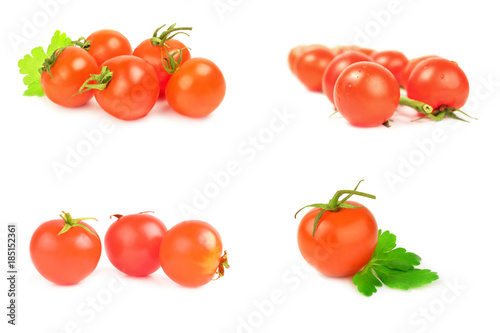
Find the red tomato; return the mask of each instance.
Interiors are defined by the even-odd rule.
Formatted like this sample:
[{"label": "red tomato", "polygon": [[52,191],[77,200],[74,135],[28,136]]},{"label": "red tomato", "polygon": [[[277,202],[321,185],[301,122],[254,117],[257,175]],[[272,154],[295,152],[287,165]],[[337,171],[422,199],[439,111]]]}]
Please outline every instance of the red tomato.
[{"label": "red tomato", "polygon": [[141,58],[129,55],[124,55],[113,58],[103,63],[101,69],[106,65],[113,74],[112,78],[103,90],[94,90],[96,100],[103,109],[114,117],[124,120],[133,120],[141,118],[148,114],[155,104],[159,94],[159,83],[155,68]]},{"label": "red tomato", "polygon": [[92,273],[96,267],[99,261],[101,253],[101,241],[94,229],[79,219],[72,219],[70,213],[64,213],[63,218],[45,222],[38,227],[33,234],[30,243],[30,254],[32,262],[40,274],[48,280],[56,284],[65,285],[76,284]]},{"label": "red tomato", "polygon": [[411,59],[406,66],[402,74],[400,83],[402,87],[406,89],[407,88],[407,84],[409,77],[414,69],[421,61],[438,56],[430,55],[428,56],[424,56],[417,58]]},{"label": "red tomato", "polygon": [[[160,96],[164,96],[166,85],[172,75],[165,70],[164,66],[165,62],[163,59],[168,57],[168,53],[174,54],[176,52],[182,50],[182,57],[179,65],[182,65],[191,58],[190,50],[180,41],[173,39],[166,41],[163,46],[155,45],[151,42],[151,39],[147,39],[137,46],[132,55],[142,58],[153,66],[158,76],[160,85]],[[178,61],[180,53],[176,53],[173,57],[175,61]]]},{"label": "red tomato", "polygon": [[188,220],[180,223],[171,228],[166,234],[161,244],[160,251],[160,260],[161,266],[166,274],[175,282],[181,285],[189,287],[197,287],[205,284],[211,281],[217,273],[223,274],[224,267],[228,267],[226,254],[222,255],[222,244],[220,236],[216,229],[206,222],[195,220]]},{"label": "red tomato", "polygon": [[300,45],[291,49],[288,55],[288,64],[291,71],[295,74],[293,71],[294,67],[294,64],[297,58],[303,51],[306,46],[304,45]]},{"label": "red tomato", "polygon": [[357,45],[353,45],[351,46],[347,46],[346,49],[347,50],[360,52],[371,57],[375,52],[376,54],[376,50],[362,47],[356,46]]},{"label": "red tomato", "polygon": [[114,215],[119,218],[110,226],[106,233],[104,242],[106,253],[110,261],[117,269],[126,274],[138,277],[143,277],[155,272],[160,267],[159,252],[161,242],[167,230],[162,221],[155,217],[144,213],[125,215]]},{"label": "red tomato", "polygon": [[88,102],[93,97],[93,93],[89,91],[81,94],[77,94],[83,83],[88,79],[91,74],[97,74],[99,70],[98,66],[94,58],[86,51],[78,47],[69,46],[62,51],[57,51],[55,57],[55,61],[50,68],[50,75],[48,69],[43,71],[41,75],[40,83],[45,94],[52,102],[65,107],[78,107]]},{"label": "red tomato", "polygon": [[338,78],[334,88],[334,102],[337,109],[352,125],[364,127],[369,127],[381,125],[393,115],[399,103],[400,93],[399,84],[393,75],[385,68],[377,63],[369,62],[358,62],[349,66],[342,72]]},{"label": "red tomato", "polygon": [[117,31],[109,29],[103,29],[95,32],[88,36],[86,40],[91,42],[88,50],[89,54],[94,57],[99,65],[112,58],[123,55],[132,55],[132,48],[130,43],[126,37]]},{"label": "red tomato", "polygon": [[447,106],[459,109],[466,103],[469,93],[469,83],[465,74],[459,66],[455,62],[440,58],[429,58],[419,63],[412,72],[407,83],[407,94],[409,98],[423,102],[428,104],[437,110],[440,106]]},{"label": "red tomato", "polygon": [[[302,219],[298,229],[298,243],[300,252],[307,262],[324,275],[335,277],[351,276],[359,271],[367,264],[375,250],[378,238],[378,230],[375,218],[367,208],[363,207],[358,209],[342,208],[335,212],[326,211],[319,221],[314,238],[313,231],[315,217],[322,209],[313,207]],[[346,203],[357,206],[361,206],[358,202],[348,201]]]},{"label": "red tomato", "polygon": [[389,51],[381,51],[373,53],[372,56],[373,60],[377,63],[380,64],[389,70],[395,77],[397,81],[401,84],[403,72],[405,68],[408,63],[408,59],[403,53],[398,51],[391,50]]},{"label": "red tomato", "polygon": [[301,53],[297,58],[294,65],[294,72],[302,83],[310,90],[320,92],[322,88],[322,79],[324,71],[329,63],[334,57],[333,51],[323,46],[310,46]]},{"label": "red tomato", "polygon": [[324,72],[322,80],[322,89],[325,94],[332,103],[334,102],[333,97],[333,89],[338,77],[343,70],[350,65],[357,62],[364,61],[373,61],[368,55],[357,51],[346,51],[341,54],[337,56],[329,63]]},{"label": "red tomato", "polygon": [[210,60],[203,58],[193,58],[189,60],[174,73],[167,84],[165,94],[170,107],[177,112],[188,117],[202,117],[206,116],[215,110],[223,101],[226,89],[226,85],[224,77],[220,69]]}]

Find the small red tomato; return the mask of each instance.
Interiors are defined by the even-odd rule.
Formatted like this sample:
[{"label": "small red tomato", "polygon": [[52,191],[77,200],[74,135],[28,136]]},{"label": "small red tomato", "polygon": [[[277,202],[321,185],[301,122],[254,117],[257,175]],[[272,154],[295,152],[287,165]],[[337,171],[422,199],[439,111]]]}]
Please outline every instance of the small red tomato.
[{"label": "small red tomato", "polygon": [[423,102],[428,104],[435,109],[437,109],[442,106],[446,106],[459,109],[467,102],[469,91],[469,83],[467,77],[461,68],[454,62],[446,59],[434,57],[424,60],[419,63],[412,72],[407,83],[407,94],[409,98]]},{"label": "small red tomato", "polygon": [[357,62],[364,61],[373,61],[368,55],[357,51],[346,51],[337,56],[329,63],[324,72],[322,80],[322,87],[323,91],[330,101],[334,104],[333,95],[333,89],[338,78],[342,71],[350,65]]},{"label": "small red tomato", "polygon": [[188,220],[180,223],[171,228],[166,234],[161,244],[160,251],[160,260],[161,266],[168,277],[178,284],[189,287],[197,287],[205,284],[213,280],[215,275],[219,273],[219,277],[224,274],[224,268],[228,268],[226,253],[222,254],[222,244],[220,236],[216,229],[206,222],[195,220]]},{"label": "small red tomato", "polygon": [[304,45],[300,45],[291,49],[288,55],[288,61],[289,69],[295,74],[293,71],[294,67],[294,64],[297,58],[303,51],[306,46]]},{"label": "small red tomato", "polygon": [[78,283],[92,273],[95,269],[99,261],[101,253],[101,241],[94,229],[81,220],[90,218],[73,219],[69,213],[63,212],[62,218],[45,222],[38,227],[33,234],[30,243],[30,254],[32,262],[39,273],[48,280],[56,284],[63,285],[69,285]]},{"label": "small red tomato", "polygon": [[322,82],[323,74],[327,66],[334,57],[334,55],[332,51],[324,46],[308,46],[297,58],[294,65],[294,72],[302,83],[311,91],[315,91],[320,92],[322,88]]},{"label": "small red tomato", "polygon": [[403,72],[405,68],[408,63],[408,59],[403,53],[399,51],[390,50],[388,51],[382,51],[376,52],[372,54],[373,61],[383,66],[389,70],[395,77],[397,81],[401,84]]},{"label": "small red tomato", "polygon": [[109,228],[106,233],[104,243],[107,256],[111,263],[120,271],[130,276],[141,277],[149,275],[155,272],[160,267],[159,252],[161,242],[167,230],[162,221],[155,217],[145,213],[125,215],[114,215],[117,219]]},{"label": "small red tomato", "polygon": [[387,121],[394,113],[399,104],[400,92],[399,84],[392,73],[382,66],[373,62],[358,62],[349,66],[342,72],[338,78],[334,88],[334,102],[337,109],[348,122],[355,126],[366,127],[371,127],[380,125]]},{"label": "small red tomato", "polygon": [[88,36],[86,40],[90,42],[90,46],[88,50],[89,54],[93,56],[96,60],[98,65],[100,65],[109,59],[123,55],[132,55],[132,48],[130,43],[124,35],[117,31],[109,29],[103,29],[95,32]]},{"label": "small red tomato", "polygon": [[406,89],[407,88],[407,84],[409,77],[414,69],[421,61],[438,56],[430,55],[428,56],[424,56],[416,58],[410,60],[403,71],[400,83],[402,87]]},{"label": "small red tomato", "polygon": [[54,103],[66,107],[77,107],[87,103],[94,95],[91,91],[78,94],[78,92],[83,83],[88,79],[90,75],[98,73],[99,69],[95,59],[84,50],[78,47],[69,46],[61,51],[57,51],[52,58],[53,63],[47,67],[43,67],[40,82],[42,88],[46,96]]},{"label": "small red tomato", "polygon": [[224,77],[221,71],[217,65],[208,59],[202,58],[192,58],[177,69],[168,82],[166,87],[165,94],[170,107],[177,112],[183,115],[196,118],[206,116],[214,111],[222,102],[224,98],[226,89],[226,85]]}]

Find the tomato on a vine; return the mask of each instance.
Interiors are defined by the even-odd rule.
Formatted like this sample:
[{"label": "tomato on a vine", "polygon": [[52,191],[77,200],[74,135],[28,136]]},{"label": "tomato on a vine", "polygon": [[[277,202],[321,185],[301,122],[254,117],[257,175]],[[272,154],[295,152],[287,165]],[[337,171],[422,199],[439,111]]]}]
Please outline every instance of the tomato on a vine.
[{"label": "tomato on a vine", "polygon": [[81,38],[73,42],[76,44],[87,50],[96,60],[99,66],[106,61],[117,56],[124,55],[132,55],[132,48],[130,43],[124,35],[117,31],[109,29],[103,29],[94,32],[86,38]]},{"label": "tomato on a vine", "polygon": [[88,102],[93,96],[92,92],[87,92],[76,95],[83,83],[87,80],[90,75],[98,73],[99,69],[95,59],[84,50],[78,47],[70,46],[56,50],[44,63],[40,70],[41,74],[40,83],[44,93],[52,102],[65,107],[78,107]]},{"label": "tomato on a vine", "polygon": [[32,262],[39,273],[48,280],[56,284],[65,285],[76,284],[92,273],[96,267],[99,261],[101,253],[101,242],[95,230],[91,226],[81,221],[94,218],[72,218],[69,213],[63,212],[60,219],[50,220],[40,225],[33,234],[30,243],[30,254]]},{"label": "tomato on a vine", "polygon": [[208,223],[197,220],[190,220],[179,223],[170,229],[165,235],[162,241],[160,249],[160,260],[161,266],[168,277],[178,284],[189,287],[197,287],[205,284],[224,275],[225,269],[229,268],[226,251],[223,252],[222,242],[218,231]]},{"label": "tomato on a vine", "polygon": [[[377,224],[373,215],[367,208],[356,202],[347,200],[354,195],[375,199],[374,195],[356,191],[360,183],[352,190],[345,190],[337,191],[331,200],[326,204],[314,204],[305,206],[298,211],[295,216],[304,208],[313,207],[303,218],[299,225],[297,237],[299,249],[302,255],[307,262],[324,275],[336,277],[350,276],[360,271],[370,260],[377,246],[378,232]],[[344,194],[348,195],[341,199]]]},{"label": "tomato on a vine", "polygon": [[402,78],[404,70],[408,63],[408,59],[402,52],[393,50],[389,50],[387,51],[382,51],[376,52],[372,54],[373,61],[383,66],[389,70],[395,77],[399,84],[401,84],[403,80]]},{"label": "tomato on a vine", "polygon": [[159,84],[158,77],[152,65],[138,57],[130,55],[123,55],[108,60],[102,64],[100,75],[91,75],[85,83],[80,87],[80,93],[84,93],[94,89],[94,93],[96,100],[101,107],[112,116],[124,120],[133,120],[141,118],[148,114],[155,104],[159,94]]},{"label": "tomato on a vine", "polygon": [[[176,66],[180,66],[190,59],[192,58],[189,50],[181,41],[172,38],[179,34],[186,34],[184,30],[192,30],[192,27],[180,27],[176,28],[174,23],[158,36],[158,32],[166,25],[164,25],[155,30],[152,38],[144,40],[134,50],[132,54],[143,59],[153,66],[158,76],[160,85],[160,96],[164,95],[166,85],[175,70]],[[173,62],[170,61],[169,54],[173,56]]]},{"label": "tomato on a vine", "polygon": [[146,212],[122,216],[118,214],[111,216],[118,218],[108,229],[105,236],[104,243],[107,256],[110,261],[117,269],[126,274],[131,276],[142,277],[153,273],[160,267],[159,252],[161,242],[167,230],[162,221]]}]

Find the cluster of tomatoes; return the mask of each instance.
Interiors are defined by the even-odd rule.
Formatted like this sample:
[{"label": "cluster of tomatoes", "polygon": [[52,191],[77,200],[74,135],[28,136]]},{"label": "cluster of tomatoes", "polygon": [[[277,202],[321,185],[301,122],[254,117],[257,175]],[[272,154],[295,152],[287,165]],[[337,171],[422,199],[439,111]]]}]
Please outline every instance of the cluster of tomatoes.
[{"label": "cluster of tomatoes", "polygon": [[220,104],[224,98],[226,87],[224,76],[216,64],[205,58],[192,58],[190,51],[183,43],[173,37],[191,28],[177,28],[174,24],[160,34],[161,27],[154,31],[153,37],[145,40],[134,49],[126,37],[117,31],[106,29],[97,31],[86,37],[73,42],[75,46],[68,46],[57,50],[45,62],[41,70],[40,83],[45,94],[54,103],[67,107],[76,107],[85,104],[94,96],[98,104],[107,112],[113,116],[125,120],[132,120],[141,118],[148,114],[158,99],[164,96],[172,109],[183,115],[191,117],[203,117],[214,111]]},{"label": "cluster of tomatoes", "polygon": [[[459,109],[466,103],[469,93],[469,84],[465,73],[455,62],[436,56],[425,56],[409,60],[401,51],[380,51],[354,46],[339,46],[332,48],[322,45],[297,46],[290,51],[287,61],[292,72],[310,91],[323,92],[339,113],[354,126],[369,127],[387,124],[399,105],[406,105],[415,109],[421,116],[436,120],[441,120],[446,117],[464,120],[456,116],[455,112],[465,113]],[[401,96],[401,88],[405,89],[407,97]]]},{"label": "cluster of tomatoes", "polygon": [[[168,230],[162,221],[146,212],[124,216],[112,215],[118,219],[107,229],[104,241],[105,251],[110,262],[120,271],[130,276],[139,277],[147,276],[158,270],[161,266],[166,275],[178,284],[189,287],[198,287],[224,275],[224,270],[229,267],[226,252],[222,253],[222,243],[218,231],[208,223],[196,220],[183,221]],[[30,244],[30,252],[31,258],[38,272],[48,280],[56,284],[67,285],[78,283],[94,271],[100,259],[102,246],[100,238],[94,229],[83,221],[93,218],[72,218],[69,213],[63,212],[60,219],[50,220],[40,225],[33,234]]]}]

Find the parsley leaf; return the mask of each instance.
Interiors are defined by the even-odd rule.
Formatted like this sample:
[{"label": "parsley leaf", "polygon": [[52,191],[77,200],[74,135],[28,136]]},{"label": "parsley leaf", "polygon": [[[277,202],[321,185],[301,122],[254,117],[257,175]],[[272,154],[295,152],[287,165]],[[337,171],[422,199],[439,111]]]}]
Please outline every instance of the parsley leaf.
[{"label": "parsley leaf", "polygon": [[427,269],[419,269],[414,267],[420,264],[421,258],[417,255],[411,252],[407,252],[405,248],[396,248],[396,236],[388,231],[382,233],[379,229],[379,236],[376,248],[371,259],[365,267],[353,277],[353,282],[357,287],[359,292],[366,296],[370,296],[377,291],[377,287],[381,287],[384,284],[389,287],[405,290],[422,286],[438,279],[438,274]]},{"label": "parsley leaf", "polygon": [[54,51],[60,48],[73,45],[71,38],[67,37],[65,33],[61,33],[58,29],[52,37],[51,42],[47,49],[46,53],[42,47],[33,48],[30,54],[26,54],[18,63],[19,71],[22,74],[27,74],[23,77],[23,81],[27,88],[23,95],[26,96],[44,96],[44,93],[40,85],[40,76],[39,70],[42,66],[46,58],[50,57]]}]

